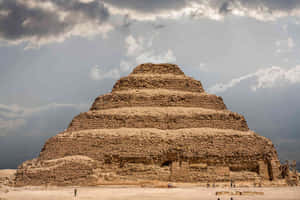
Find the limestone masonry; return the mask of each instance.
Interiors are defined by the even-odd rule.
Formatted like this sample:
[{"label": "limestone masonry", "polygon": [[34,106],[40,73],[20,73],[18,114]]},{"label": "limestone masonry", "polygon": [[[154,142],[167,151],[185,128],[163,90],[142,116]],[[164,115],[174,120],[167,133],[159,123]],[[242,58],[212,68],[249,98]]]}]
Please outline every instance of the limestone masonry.
[{"label": "limestone masonry", "polygon": [[137,183],[145,181],[185,182],[209,184],[214,183],[243,183],[265,185],[271,185],[298,184],[298,175],[287,165],[281,165],[278,159],[276,150],[270,140],[255,133],[249,129],[246,121],[242,115],[227,110],[222,98],[205,92],[200,82],[184,74],[177,65],[169,64],[154,64],[148,63],[137,66],[129,76],[121,78],[114,86],[111,93],[97,97],[89,111],[74,117],[67,130],[49,139],[45,144],[38,158],[23,163],[17,170],[15,181],[15,186],[34,185],[92,185]]}]

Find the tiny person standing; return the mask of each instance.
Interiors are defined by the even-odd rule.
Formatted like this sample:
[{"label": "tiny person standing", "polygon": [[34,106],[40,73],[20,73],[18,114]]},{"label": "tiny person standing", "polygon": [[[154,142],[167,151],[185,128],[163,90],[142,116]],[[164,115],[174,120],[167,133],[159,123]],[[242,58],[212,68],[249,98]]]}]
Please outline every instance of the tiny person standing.
[{"label": "tiny person standing", "polygon": [[74,196],[76,199],[77,193],[77,189],[75,187],[74,192]]}]

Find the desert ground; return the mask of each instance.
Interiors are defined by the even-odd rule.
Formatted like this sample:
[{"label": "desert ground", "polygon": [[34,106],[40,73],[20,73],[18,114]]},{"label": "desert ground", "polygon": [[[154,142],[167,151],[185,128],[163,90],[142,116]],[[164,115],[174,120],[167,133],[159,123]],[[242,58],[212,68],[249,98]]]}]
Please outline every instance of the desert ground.
[{"label": "desert ground", "polygon": [[[74,187],[54,187],[48,188],[34,187],[12,188],[6,188],[6,191],[2,190],[0,193],[0,200],[66,200],[70,199],[87,200],[148,200],[157,199],[162,200],[166,199],[179,200],[216,200],[219,198],[222,200],[229,200],[231,197],[235,200],[300,200],[300,187],[287,187],[265,188],[215,188],[195,187],[173,188],[150,188],[115,186],[107,186],[103,187],[77,187],[77,198],[74,197]],[[258,194],[238,195],[216,195],[216,192],[222,192],[220,191],[231,192],[239,191],[242,192],[258,192]]]},{"label": "desert ground", "polygon": [[[24,187],[9,187],[0,183],[0,200],[72,200],[130,200],[165,200],[169,199],[176,200],[216,200],[220,197],[220,200],[230,200],[231,196],[235,200],[300,200],[300,187],[249,187],[231,188],[227,186],[212,187],[208,188],[203,186],[202,187],[191,184],[170,183],[175,188],[167,188],[168,183],[137,186],[137,185],[128,186],[130,185],[120,185],[110,186],[112,185],[89,187],[57,187],[53,186],[43,187],[45,186],[37,187],[30,186]],[[0,170],[0,180],[7,178],[11,179],[16,170]],[[77,188],[77,198],[74,197],[74,189]],[[238,195],[241,191],[242,195]]]}]

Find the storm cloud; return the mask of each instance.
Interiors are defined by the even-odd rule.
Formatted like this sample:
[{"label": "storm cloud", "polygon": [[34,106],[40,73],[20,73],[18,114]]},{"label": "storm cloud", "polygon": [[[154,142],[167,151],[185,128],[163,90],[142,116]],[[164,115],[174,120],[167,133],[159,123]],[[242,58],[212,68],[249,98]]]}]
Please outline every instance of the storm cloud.
[{"label": "storm cloud", "polygon": [[56,41],[60,42],[72,36],[80,36],[85,37],[100,34],[104,34],[112,30],[114,26],[119,26],[112,21],[109,16],[120,16],[125,19],[129,18],[133,20],[155,20],[158,18],[177,19],[181,17],[191,17],[195,19],[202,18],[206,18],[216,20],[222,20],[225,16],[232,15],[243,17],[244,16],[264,21],[271,20],[275,20],[282,17],[291,16],[300,16],[300,2],[296,0],[200,0],[101,0],[5,0],[0,0],[0,40],[13,44],[18,44],[25,41],[30,43],[29,47]]},{"label": "storm cloud", "polygon": [[292,16],[300,16],[300,2],[296,0],[224,0],[161,0],[163,1],[151,0],[103,0],[106,4],[113,8],[111,13],[125,13],[130,14],[131,17],[142,20],[155,19],[158,17],[169,18],[175,18],[183,16],[191,16],[194,18],[199,18],[204,17],[217,20],[223,19],[224,16],[228,15],[245,16],[257,19],[258,20],[274,20],[281,17]]},{"label": "storm cloud", "polygon": [[[108,9],[100,1],[83,2],[76,0],[72,1],[60,0],[27,0],[29,1],[21,0],[2,0],[0,3],[0,39],[10,43],[14,43],[17,44],[23,41],[28,41],[39,44],[47,43],[53,41],[61,41],[70,36],[75,35],[89,35],[93,33],[105,32],[109,30],[109,26],[105,23],[109,17]],[[100,28],[95,28],[94,31],[87,31],[83,29],[88,25],[95,25]]]}]

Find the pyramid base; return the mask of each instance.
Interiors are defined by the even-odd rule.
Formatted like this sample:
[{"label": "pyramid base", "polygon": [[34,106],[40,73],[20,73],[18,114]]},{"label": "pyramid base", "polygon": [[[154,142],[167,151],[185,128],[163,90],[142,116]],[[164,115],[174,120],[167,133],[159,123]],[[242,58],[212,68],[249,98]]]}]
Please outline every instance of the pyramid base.
[{"label": "pyramid base", "polygon": [[170,130],[148,129],[100,129],[61,133],[49,139],[46,143],[39,157],[35,159],[22,164],[17,171],[16,186],[31,185],[85,185],[116,184],[131,181],[160,181],[167,182],[206,183],[246,182],[256,185],[264,181],[271,181],[276,182],[280,177],[280,166],[275,149],[269,140],[250,131],[223,130],[203,128]]}]

